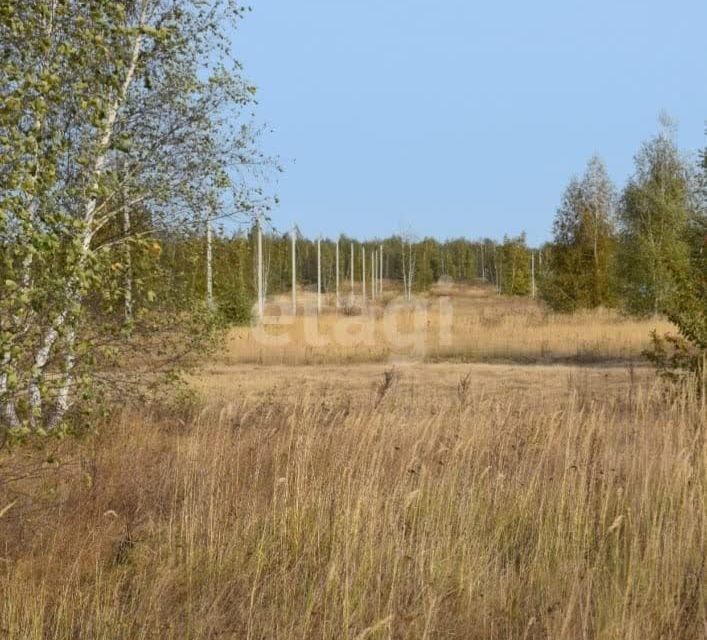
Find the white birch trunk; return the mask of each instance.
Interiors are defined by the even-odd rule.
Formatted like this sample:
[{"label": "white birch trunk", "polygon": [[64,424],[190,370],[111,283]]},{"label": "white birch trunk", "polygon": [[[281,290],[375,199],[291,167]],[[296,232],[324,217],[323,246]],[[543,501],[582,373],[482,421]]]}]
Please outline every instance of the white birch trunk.
[{"label": "white birch trunk", "polygon": [[125,203],[123,206],[123,219],[124,245],[125,251],[124,256],[125,266],[124,289],[124,308],[125,322],[128,326],[132,325],[133,319],[133,284],[132,253],[129,238],[131,231],[131,221],[128,207]]},{"label": "white birch trunk", "polygon": [[209,309],[213,311],[214,307],[213,284],[213,248],[212,227],[210,219],[207,219],[206,224],[206,301]]},{"label": "white birch trunk", "polygon": [[365,246],[362,246],[362,304],[364,307],[367,303],[366,288],[366,257]]},{"label": "white birch trunk", "polygon": [[258,311],[259,319],[262,320],[264,315],[264,294],[263,271],[263,255],[262,228],[260,218],[258,216],[257,225],[257,281]]},{"label": "white birch trunk", "polygon": [[[44,335],[39,349],[35,355],[33,368],[28,391],[30,408],[30,423],[36,427],[42,416],[42,402],[41,383],[54,346],[65,324],[69,321],[74,308],[80,304],[82,294],[78,275],[84,267],[95,231],[94,218],[98,199],[93,195],[85,204],[83,215],[83,228],[80,253],[75,268],[75,274],[69,278],[64,291],[65,302],[62,311],[57,315]],[[98,150],[92,173],[92,193],[97,191],[98,182],[105,170],[109,151],[119,110],[124,103],[133,80],[139,59],[143,36],[141,29],[137,31],[125,77],[116,98],[107,110],[106,121],[98,145]],[[70,369],[73,369],[76,329],[72,326],[67,333],[65,344],[65,374],[56,396],[57,401],[67,398],[64,404],[68,404],[68,398],[72,382]],[[65,410],[57,403],[49,423],[58,424],[63,418]],[[143,0],[139,24],[139,28],[145,25],[147,1]]]},{"label": "white birch trunk", "polygon": [[375,249],[373,249],[371,255],[371,300],[375,302],[376,296],[376,256]]},{"label": "white birch trunk", "polygon": [[6,398],[0,408],[0,415],[9,427],[20,427],[20,422],[16,410],[15,403],[9,396],[9,376],[7,370],[11,363],[11,355],[10,351],[6,351],[3,355],[2,361],[0,363],[0,394],[0,398],[4,397]]},{"label": "white birch trunk", "polygon": [[[68,312],[66,309],[58,316],[43,337],[40,347],[35,355],[32,370],[28,387],[28,392],[30,408],[29,422],[32,427],[34,427],[41,422],[43,410],[41,386],[44,376],[44,372],[49,360],[52,350],[61,330],[66,322]],[[73,349],[73,343],[66,346]]]},{"label": "white birch trunk", "polygon": [[[9,397],[9,373],[12,369],[12,351],[8,348],[3,354],[0,364],[0,398],[6,397],[0,406],[0,415],[10,427],[19,427],[20,423],[14,399]],[[12,318],[11,327],[12,336],[16,338],[20,334],[25,334],[34,314],[29,307],[19,312]],[[21,291],[17,297],[21,298],[29,293],[32,284],[31,271],[33,260],[33,253],[28,252],[22,263],[22,271],[20,281]],[[57,0],[52,0],[50,6],[46,28],[46,36],[49,41],[53,33]],[[39,207],[39,203],[35,195],[29,205],[29,218],[33,224]],[[45,117],[36,117],[34,124],[34,129],[37,134],[41,134]],[[32,179],[35,184],[38,177],[37,171]],[[20,327],[22,323],[26,324],[24,328]],[[24,314],[24,320],[20,319]]]},{"label": "white birch trunk", "polygon": [[67,346],[65,354],[63,376],[62,384],[56,396],[54,411],[48,422],[48,428],[53,429],[60,425],[66,413],[69,409],[71,405],[70,392],[74,381],[73,372],[76,360],[76,354],[74,348],[76,337],[76,329],[73,327],[69,327],[66,338]]},{"label": "white birch trunk", "polygon": [[296,229],[293,225],[291,243],[292,278],[292,309],[293,315],[296,315],[297,309],[296,275]]},{"label": "white birch trunk", "polygon": [[379,249],[379,293],[382,298],[383,292],[383,280],[384,274],[383,263],[384,265],[383,258],[383,246],[381,245]]},{"label": "white birch trunk", "polygon": [[[403,276],[404,282],[404,293],[405,297],[409,302],[412,298],[412,288],[414,277],[415,263],[413,251],[412,242],[405,242],[402,247]],[[406,254],[406,247],[407,249],[407,257]]]},{"label": "white birch trunk", "polygon": [[[17,412],[15,400],[10,397],[9,380],[9,373],[12,369],[12,352],[9,345],[4,352],[0,364],[0,398],[5,398],[0,407],[0,416],[4,416],[5,422],[12,427],[20,427],[20,422]],[[10,325],[11,336],[9,342],[10,344],[26,332],[33,316],[33,312],[29,309],[23,309],[13,316]],[[29,251],[23,260],[20,282],[21,288],[20,297],[29,294],[32,283],[31,268],[33,261],[33,254]],[[33,217],[38,207],[36,199],[30,206],[31,216]],[[20,313],[25,313],[25,325],[23,329]]]},{"label": "white birch trunk", "polygon": [[321,239],[318,239],[317,242],[317,310],[319,314],[321,311],[321,295],[322,291],[321,282]]},{"label": "white birch trunk", "polygon": [[335,295],[335,305],[338,310],[339,306],[339,277],[340,261],[339,246],[339,242],[337,239],[336,244],[335,267],[335,288],[336,286]]},{"label": "white birch trunk", "polygon": [[412,301],[412,295],[414,279],[416,263],[412,242],[408,245],[409,251],[409,260],[408,295],[408,300]]},{"label": "white birch trunk", "polygon": [[350,246],[350,275],[351,297],[350,304],[353,305],[355,300],[354,270],[354,263],[355,257],[354,246],[353,241]]},{"label": "white birch trunk", "polygon": [[403,292],[406,299],[407,297],[407,293],[408,289],[407,282],[407,272],[405,250],[405,243],[401,241],[401,255],[402,263],[403,285]]}]

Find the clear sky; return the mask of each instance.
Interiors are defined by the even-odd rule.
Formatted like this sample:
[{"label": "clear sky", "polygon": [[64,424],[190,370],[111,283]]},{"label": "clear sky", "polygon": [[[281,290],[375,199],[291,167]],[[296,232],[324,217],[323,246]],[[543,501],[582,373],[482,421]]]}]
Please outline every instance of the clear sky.
[{"label": "clear sky", "polygon": [[387,235],[402,230],[439,237],[500,237],[526,230],[531,244],[549,238],[553,215],[568,178],[581,171],[594,151],[603,157],[615,182],[621,184],[632,171],[633,157],[641,142],[657,130],[657,114],[664,109],[678,122],[678,142],[687,153],[704,145],[707,114],[707,0],[434,0],[252,0],[253,11],[234,34],[234,50],[259,90],[258,117],[272,128],[264,148],[279,155],[286,171],[273,186],[282,201],[272,220],[282,230],[296,221],[308,236],[347,234],[362,238]]}]

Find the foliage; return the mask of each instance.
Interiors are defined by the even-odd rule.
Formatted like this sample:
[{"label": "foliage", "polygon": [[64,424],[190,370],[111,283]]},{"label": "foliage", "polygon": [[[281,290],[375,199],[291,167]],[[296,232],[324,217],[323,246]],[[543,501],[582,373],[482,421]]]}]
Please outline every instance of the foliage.
[{"label": "foliage", "polygon": [[51,431],[59,429],[70,411],[100,396],[98,380],[106,382],[104,389],[113,390],[114,362],[129,362],[136,351],[150,349],[148,361],[158,372],[171,368],[185,356],[187,345],[199,348],[211,340],[214,323],[201,320],[199,292],[179,282],[176,273],[164,267],[163,249],[177,235],[181,242],[208,219],[250,213],[263,194],[247,176],[267,161],[255,150],[256,133],[245,119],[255,93],[227,48],[227,31],[240,20],[243,10],[230,0],[98,0],[88,3],[71,0],[9,0],[0,6],[0,40],[3,52],[0,68],[0,249],[0,424],[15,430]]},{"label": "foliage", "polygon": [[526,244],[525,233],[515,238],[505,237],[503,244],[499,247],[497,259],[497,267],[499,271],[500,293],[507,295],[528,295],[531,290],[531,256]]},{"label": "foliage", "polygon": [[[404,260],[410,262],[410,250],[414,267],[413,289],[419,292],[427,290],[443,276],[448,276],[459,282],[472,282],[481,278],[483,266],[488,279],[495,278],[493,255],[495,244],[492,240],[476,241],[460,238],[442,242],[433,238],[426,238],[416,241],[398,236],[362,241],[342,235],[338,238],[340,262],[340,286],[344,292],[349,286],[352,268],[356,283],[362,279],[361,255],[364,249],[367,256],[366,273],[370,280],[370,256],[374,250],[383,247],[384,261],[383,267],[384,279],[402,284],[404,279]],[[214,244],[216,270],[223,266],[214,276],[214,286],[240,289],[250,296],[255,296],[255,269],[256,251],[253,228],[228,236],[221,229]],[[290,290],[292,270],[291,259],[291,236],[273,228],[264,234],[264,274],[268,293],[282,293]],[[298,235],[296,254],[297,281],[306,288],[317,284],[317,241]],[[330,292],[335,289],[336,239],[321,238],[323,292]],[[353,264],[351,258],[351,246],[354,250]]]},{"label": "foliage", "polygon": [[692,194],[694,189],[689,172],[668,132],[664,130],[651,140],[644,144],[635,159],[636,169],[624,191],[619,212],[621,243],[619,259],[623,295],[629,310],[639,313],[657,313],[669,307],[671,298],[677,289],[677,278],[684,278],[690,270],[690,248],[688,240],[688,221],[693,210]]},{"label": "foliage", "polygon": [[237,289],[223,295],[222,297],[218,298],[218,306],[219,312],[227,323],[234,325],[248,325],[252,322],[253,316],[253,309],[254,299],[243,291]]},{"label": "foliage", "polygon": [[704,367],[704,349],[699,349],[694,343],[682,336],[669,333],[661,335],[654,331],[651,334],[651,348],[643,353],[655,367],[661,377],[673,383],[684,382],[699,382],[697,388],[700,390]]},{"label": "foliage", "polygon": [[540,290],[542,298],[555,310],[568,311],[614,305],[616,300],[614,279],[615,237],[613,218],[615,196],[614,189],[603,162],[595,155],[589,162],[583,178],[572,180],[564,193],[562,203],[556,215],[553,227],[554,236],[552,244],[547,247],[547,259]]},{"label": "foliage", "polygon": [[701,181],[697,193],[696,204],[687,221],[685,236],[688,245],[688,260],[678,268],[669,265],[674,286],[661,309],[679,330],[680,336],[668,334],[660,336],[654,332],[652,336],[652,347],[645,355],[654,363],[661,375],[672,381],[692,379],[701,393],[705,393],[705,367],[707,348],[707,152],[703,156]]}]

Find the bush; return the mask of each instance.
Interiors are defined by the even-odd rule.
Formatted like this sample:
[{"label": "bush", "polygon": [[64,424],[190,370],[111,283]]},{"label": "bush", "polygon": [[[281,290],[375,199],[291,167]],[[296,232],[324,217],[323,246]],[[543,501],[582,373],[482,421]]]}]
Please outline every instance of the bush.
[{"label": "bush", "polygon": [[692,380],[701,381],[704,374],[704,352],[687,339],[679,335],[669,334],[659,335],[655,330],[651,334],[652,343],[650,349],[643,353],[656,368],[660,376],[671,382],[682,382]]},{"label": "bush", "polygon": [[252,321],[252,312],[254,301],[252,297],[243,291],[233,291],[218,299],[218,306],[219,312],[225,322],[231,325],[240,326],[249,325]]},{"label": "bush", "polygon": [[686,273],[673,272],[676,289],[664,311],[668,317],[678,328],[680,335],[667,334],[661,337],[654,331],[652,335],[652,348],[643,353],[656,367],[661,376],[673,382],[690,381],[696,386],[698,394],[704,398],[705,392],[705,363],[707,358],[707,278],[704,267],[704,257],[700,256],[701,260],[697,264],[696,268]]}]

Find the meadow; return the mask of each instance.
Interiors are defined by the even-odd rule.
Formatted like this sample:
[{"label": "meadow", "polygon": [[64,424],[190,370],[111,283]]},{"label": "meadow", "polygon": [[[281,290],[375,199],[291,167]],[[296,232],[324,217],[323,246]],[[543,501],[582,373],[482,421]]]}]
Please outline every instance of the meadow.
[{"label": "meadow", "polygon": [[425,314],[402,305],[387,313],[381,303],[368,312],[326,308],[322,315],[284,319],[264,331],[287,338],[278,346],[252,328],[232,330],[225,347],[189,379],[197,397],[173,407],[121,409],[96,436],[43,448],[0,452],[0,632],[5,638],[292,638],[627,639],[707,638],[705,491],[707,487],[704,410],[691,394],[666,387],[640,359],[651,329],[668,330],[665,320],[633,320],[607,310],[568,316],[553,315],[531,300],[501,298],[484,286],[435,289],[424,301]]},{"label": "meadow", "polygon": [[325,295],[321,313],[317,312],[316,293],[301,291],[298,298],[298,315],[292,316],[290,297],[274,297],[266,309],[266,323],[258,332],[248,328],[232,330],[225,351],[217,360],[227,365],[236,364],[296,365],[386,362],[396,358],[432,361],[546,363],[564,362],[577,364],[640,361],[642,351],[649,347],[649,333],[655,329],[660,333],[674,330],[671,324],[659,318],[638,319],[605,309],[569,314],[554,313],[529,298],[498,296],[491,286],[438,285],[411,303],[405,301],[391,283],[386,283],[383,299],[363,307],[360,303],[360,291],[356,290],[354,298],[344,289],[340,296],[340,309],[336,308],[333,294]]}]

